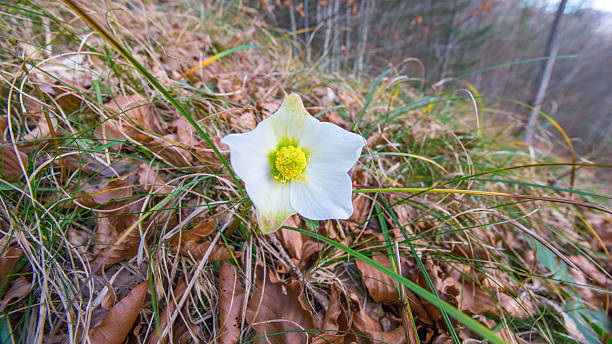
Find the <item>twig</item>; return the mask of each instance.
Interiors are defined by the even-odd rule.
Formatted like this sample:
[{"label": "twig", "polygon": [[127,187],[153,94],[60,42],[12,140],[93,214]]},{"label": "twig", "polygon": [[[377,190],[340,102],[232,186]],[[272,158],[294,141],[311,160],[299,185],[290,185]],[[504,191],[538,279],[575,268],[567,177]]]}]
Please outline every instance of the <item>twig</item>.
[{"label": "twig", "polygon": [[306,287],[308,291],[314,298],[324,309],[328,308],[329,301],[326,297],[312,286],[306,279],[304,275],[299,268],[295,265],[290,257],[282,245],[278,240],[274,234],[268,235],[269,240],[276,248],[290,269],[302,284]]}]

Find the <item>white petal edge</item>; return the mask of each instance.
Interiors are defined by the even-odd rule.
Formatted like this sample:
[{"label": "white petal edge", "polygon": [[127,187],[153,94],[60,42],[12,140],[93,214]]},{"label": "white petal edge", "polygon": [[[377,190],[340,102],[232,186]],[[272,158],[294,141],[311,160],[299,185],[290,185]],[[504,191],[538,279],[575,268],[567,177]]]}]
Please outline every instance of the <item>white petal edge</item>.
[{"label": "white petal edge", "polygon": [[267,174],[256,182],[245,183],[247,193],[255,206],[257,213],[258,224],[262,233],[267,234],[271,233],[278,229],[287,218],[296,212],[291,206],[290,201],[290,185],[281,183],[275,180],[271,174]]},{"label": "white petal edge", "polygon": [[301,215],[312,220],[343,219],[347,219],[353,214],[352,197],[352,186],[351,179],[347,173],[336,170],[335,173],[331,173],[321,166],[309,166],[306,173],[306,181],[292,182],[291,187],[290,199],[292,208]]},{"label": "white petal edge", "polygon": [[274,135],[274,122],[269,118],[259,123],[254,130],[241,134],[230,134],[222,138],[221,142],[230,146],[230,162],[236,174],[246,183],[257,182],[265,175],[269,173],[271,169],[269,155],[275,150],[277,142]]},{"label": "white petal edge", "polygon": [[366,142],[362,136],[345,130],[335,124],[327,122],[321,122],[317,131],[305,132],[299,144],[308,151],[311,162],[326,165],[322,168],[329,170],[348,172],[359,158],[362,150]]},{"label": "white petal edge", "polygon": [[320,123],[319,121],[309,114],[305,108],[299,95],[292,93],[285,97],[281,106],[274,115],[269,118],[275,122],[273,126],[276,138],[278,141],[285,139],[294,140],[300,142],[303,135],[317,129]]}]

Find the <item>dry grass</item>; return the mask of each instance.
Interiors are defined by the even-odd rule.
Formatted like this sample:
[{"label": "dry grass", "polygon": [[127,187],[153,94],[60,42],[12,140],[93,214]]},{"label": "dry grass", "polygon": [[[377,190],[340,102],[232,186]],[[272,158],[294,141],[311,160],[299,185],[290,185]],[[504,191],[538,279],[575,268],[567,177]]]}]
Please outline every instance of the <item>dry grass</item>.
[{"label": "dry grass", "polygon": [[[1,342],[157,342],[266,342],[262,334],[285,343],[305,342],[305,332],[316,342],[411,342],[411,318],[421,342],[438,343],[477,338],[471,331],[384,274],[340,249],[288,228],[308,229],[364,254],[431,291],[490,328],[508,342],[610,342],[610,285],[612,220],[608,214],[572,205],[469,194],[362,193],[354,195],[355,214],[347,221],[310,221],[294,215],[274,237],[259,235],[249,200],[210,146],[147,80],[58,1],[0,3],[5,39],[1,40],[0,74],[4,107],[0,186],[2,247],[0,262]],[[358,130],[369,143],[352,174],[355,188],[430,187],[446,183],[448,188],[562,198],[610,207],[610,192],[593,179],[596,168],[581,166],[576,173],[579,190],[569,190],[569,166],[519,167],[530,164],[566,161],[564,157],[535,158],[500,125],[510,117],[487,108],[486,121],[476,126],[474,103],[464,91],[442,92],[394,70],[377,85],[374,80],[327,73],[291,54],[291,40],[260,20],[255,10],[232,2],[197,3],[183,2],[138,3],[117,1],[84,6],[187,110],[227,159],[228,151],[218,141],[226,133],[252,130],[259,121],[273,113],[286,93],[299,91],[312,114],[351,130],[365,109]],[[250,43],[260,48],[239,50],[194,70],[213,55]]]}]

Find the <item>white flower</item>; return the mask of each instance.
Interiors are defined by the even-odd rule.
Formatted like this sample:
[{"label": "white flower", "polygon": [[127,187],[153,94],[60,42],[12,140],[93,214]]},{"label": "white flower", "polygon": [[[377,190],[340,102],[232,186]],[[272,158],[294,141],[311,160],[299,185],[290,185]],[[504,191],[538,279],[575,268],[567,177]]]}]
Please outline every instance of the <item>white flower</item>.
[{"label": "white flower", "polygon": [[259,227],[263,233],[270,233],[278,229],[287,218],[296,212],[310,220],[341,219],[348,219],[353,212],[352,201],[352,183],[348,173],[359,157],[365,141],[361,136],[347,131],[332,123],[318,121],[307,112],[298,94],[290,94],[285,99],[277,112],[257,125],[255,129],[247,133],[226,135],[221,141],[230,147],[230,160],[235,173],[245,182],[246,190],[256,208]]}]

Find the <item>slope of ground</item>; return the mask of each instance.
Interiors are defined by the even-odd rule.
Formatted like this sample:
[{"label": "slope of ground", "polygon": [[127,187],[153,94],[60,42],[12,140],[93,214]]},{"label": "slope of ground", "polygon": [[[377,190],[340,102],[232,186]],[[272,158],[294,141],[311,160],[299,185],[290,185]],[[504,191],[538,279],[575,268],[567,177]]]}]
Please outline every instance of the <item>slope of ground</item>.
[{"label": "slope of ground", "polygon": [[[327,73],[293,55],[289,36],[260,21],[256,10],[226,1],[209,3],[170,1],[139,3],[124,1],[77,5],[112,37],[107,40],[60,1],[0,3],[2,25],[7,36],[0,41],[3,114],[0,192],[2,244],[0,263],[0,342],[111,343],[201,342],[360,343],[441,343],[481,338],[467,323],[473,318],[508,343],[609,342],[612,220],[606,211],[611,199],[593,178],[596,170],[609,168],[586,161],[572,166],[570,157],[535,159],[504,128],[512,116],[483,106],[473,89],[442,92],[392,67],[374,79]],[[368,145],[352,171],[354,215],[347,221],[311,221],[294,215],[274,235],[259,235],[252,207],[227,165],[229,151],[219,140],[228,133],[245,132],[278,109],[285,94],[299,92],[312,115],[363,135]],[[449,304],[433,306],[406,279]],[[126,49],[122,57],[112,40]],[[465,315],[451,317],[454,307]],[[144,74],[129,58],[144,66]]]}]

